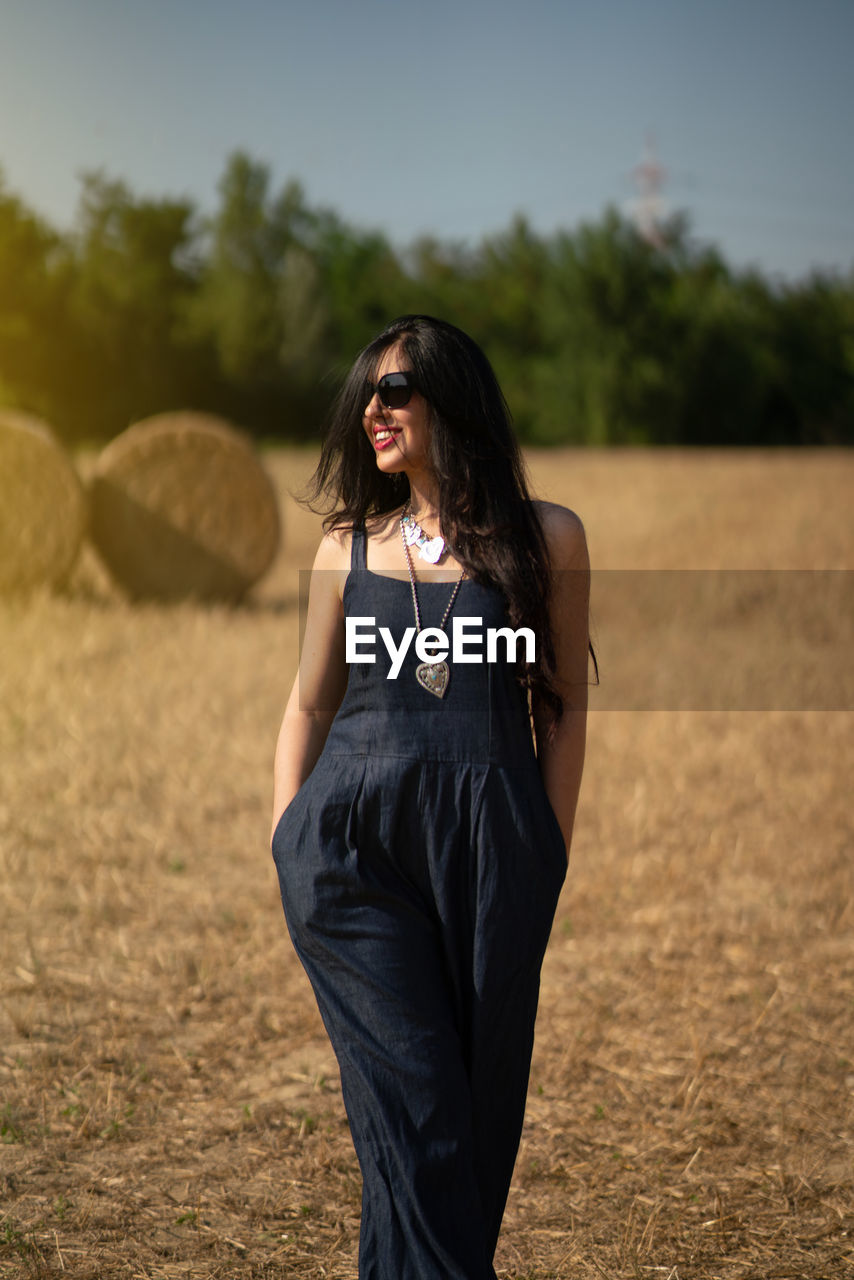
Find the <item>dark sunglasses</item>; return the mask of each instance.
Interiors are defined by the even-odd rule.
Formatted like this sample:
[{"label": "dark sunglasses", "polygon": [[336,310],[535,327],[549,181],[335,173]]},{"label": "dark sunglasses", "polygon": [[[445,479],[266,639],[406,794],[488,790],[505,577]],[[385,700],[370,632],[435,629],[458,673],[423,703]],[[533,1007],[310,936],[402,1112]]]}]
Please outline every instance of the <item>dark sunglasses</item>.
[{"label": "dark sunglasses", "polygon": [[408,404],[416,385],[412,375],[407,372],[391,372],[382,376],[376,384],[368,380],[366,384],[367,398],[368,404],[376,393],[385,408],[398,409]]}]

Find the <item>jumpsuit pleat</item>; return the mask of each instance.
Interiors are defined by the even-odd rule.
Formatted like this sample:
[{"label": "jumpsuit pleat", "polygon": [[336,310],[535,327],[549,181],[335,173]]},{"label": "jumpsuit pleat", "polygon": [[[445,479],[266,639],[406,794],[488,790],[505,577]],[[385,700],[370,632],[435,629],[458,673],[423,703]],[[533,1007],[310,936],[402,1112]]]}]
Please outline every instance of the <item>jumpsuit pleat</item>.
[{"label": "jumpsuit pleat", "polygon": [[[309,979],[339,1063],[343,1096],[363,1180],[359,1280],[494,1280],[493,1258],[523,1123],[542,960],[566,868],[565,842],[543,786],[533,748],[525,696],[511,662],[451,662],[449,686],[441,701],[418,684],[413,644],[396,679],[389,679],[390,658],[378,637],[372,663],[351,663],[345,696],[317,764],[276,825],[272,846],[289,933]],[[364,530],[354,531],[344,613],[389,628],[397,643],[414,621],[410,582],[367,570]],[[465,579],[452,613],[480,620],[482,628],[508,626],[501,594]],[[438,626],[453,587],[447,582],[418,585],[423,626]]]}]

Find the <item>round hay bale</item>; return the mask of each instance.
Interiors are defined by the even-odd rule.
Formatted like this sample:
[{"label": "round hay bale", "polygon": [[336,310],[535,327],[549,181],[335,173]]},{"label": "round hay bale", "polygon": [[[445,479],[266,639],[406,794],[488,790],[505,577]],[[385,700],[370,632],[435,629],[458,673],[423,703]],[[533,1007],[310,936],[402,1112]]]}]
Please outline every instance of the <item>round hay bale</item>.
[{"label": "round hay bale", "polygon": [[86,518],[85,493],[72,462],[45,422],[19,411],[0,409],[0,592],[25,590],[42,585],[57,586],[67,577],[75,561],[85,532]]},{"label": "round hay bale", "polygon": [[188,411],[161,414],[132,425],[107,446],[96,463],[91,490],[91,535],[100,555],[118,582],[135,598],[237,600],[267,570],[277,551],[280,534],[278,503],[271,483],[247,437],[217,417]]}]

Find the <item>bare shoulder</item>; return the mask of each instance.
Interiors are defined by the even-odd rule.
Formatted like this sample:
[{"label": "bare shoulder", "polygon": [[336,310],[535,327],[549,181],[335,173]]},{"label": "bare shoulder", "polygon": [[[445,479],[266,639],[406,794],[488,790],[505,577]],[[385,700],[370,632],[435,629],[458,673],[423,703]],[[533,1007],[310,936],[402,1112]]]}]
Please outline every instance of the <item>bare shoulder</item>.
[{"label": "bare shoulder", "polygon": [[351,553],[352,529],[348,527],[338,527],[324,534],[317,551],[314,563],[314,569],[324,571],[344,571],[349,570]]},{"label": "bare shoulder", "polygon": [[589,566],[589,561],[585,531],[581,520],[575,512],[559,504],[535,499],[534,506],[542,527],[548,548],[551,561],[554,568],[570,568],[581,569]]}]

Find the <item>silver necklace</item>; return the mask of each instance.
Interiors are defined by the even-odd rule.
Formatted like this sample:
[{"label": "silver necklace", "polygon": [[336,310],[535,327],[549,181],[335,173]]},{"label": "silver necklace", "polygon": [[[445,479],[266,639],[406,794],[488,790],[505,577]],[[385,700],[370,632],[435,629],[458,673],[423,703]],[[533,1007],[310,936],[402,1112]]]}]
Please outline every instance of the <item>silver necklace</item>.
[{"label": "silver necklace", "polygon": [[[415,676],[420,686],[440,699],[444,697],[448,687],[450,678],[450,667],[446,661],[442,660],[430,663],[425,662],[416,667]],[[400,521],[402,542],[409,574],[416,625],[416,633],[420,634],[422,629],[414,568],[404,525],[404,515]],[[438,629],[443,631],[466,571],[463,568],[452,592]]]},{"label": "silver necklace", "polygon": [[401,520],[401,528],[405,547],[417,546],[420,558],[429,563],[436,564],[444,555],[446,548],[445,540],[440,534],[433,538],[429,537],[415,520],[410,511],[410,503],[407,501]]}]

